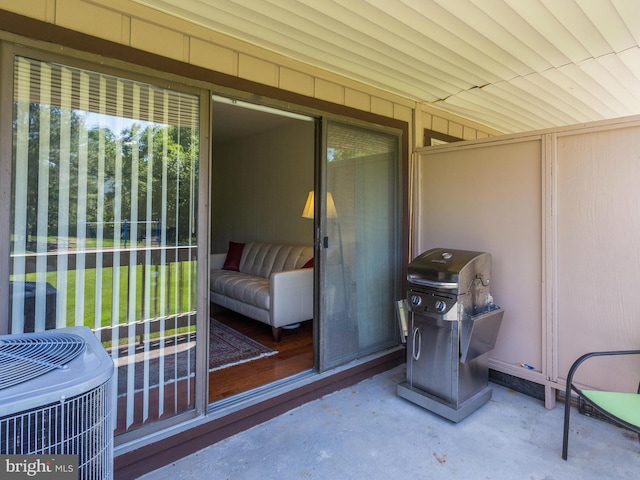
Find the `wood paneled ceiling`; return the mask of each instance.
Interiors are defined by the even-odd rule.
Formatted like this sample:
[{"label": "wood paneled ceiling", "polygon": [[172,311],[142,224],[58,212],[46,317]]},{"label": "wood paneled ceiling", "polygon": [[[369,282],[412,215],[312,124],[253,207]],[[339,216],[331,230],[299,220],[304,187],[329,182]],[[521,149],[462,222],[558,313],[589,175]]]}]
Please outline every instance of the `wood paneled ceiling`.
[{"label": "wood paneled ceiling", "polygon": [[136,0],[141,3],[286,56],[356,80],[418,102],[429,104],[507,133],[512,133],[640,114],[640,0]]}]

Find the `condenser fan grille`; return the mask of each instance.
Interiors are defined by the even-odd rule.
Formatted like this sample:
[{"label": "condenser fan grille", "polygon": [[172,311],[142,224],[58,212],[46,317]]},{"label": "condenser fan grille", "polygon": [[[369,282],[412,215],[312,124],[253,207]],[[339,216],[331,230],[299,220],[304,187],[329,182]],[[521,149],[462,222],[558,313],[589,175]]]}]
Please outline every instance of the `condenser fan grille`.
[{"label": "condenser fan grille", "polygon": [[65,365],[77,357],[85,351],[86,344],[83,338],[75,334],[61,333],[42,333],[23,337],[19,336],[11,337],[0,340],[0,390],[35,378],[53,370],[65,368]]}]

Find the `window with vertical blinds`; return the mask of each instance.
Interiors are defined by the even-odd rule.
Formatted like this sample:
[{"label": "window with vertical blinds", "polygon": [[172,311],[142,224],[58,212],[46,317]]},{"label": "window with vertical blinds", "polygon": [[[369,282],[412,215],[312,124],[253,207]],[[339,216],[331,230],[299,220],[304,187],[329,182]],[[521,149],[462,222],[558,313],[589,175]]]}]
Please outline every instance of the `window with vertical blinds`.
[{"label": "window with vertical blinds", "polygon": [[124,432],[148,422],[193,408],[194,396],[196,312],[196,246],[197,183],[199,152],[199,97],[192,94],[89,71],[17,56],[14,65],[14,90],[12,196],[10,235],[10,333],[17,333],[80,325],[91,327],[116,362],[117,432]]}]

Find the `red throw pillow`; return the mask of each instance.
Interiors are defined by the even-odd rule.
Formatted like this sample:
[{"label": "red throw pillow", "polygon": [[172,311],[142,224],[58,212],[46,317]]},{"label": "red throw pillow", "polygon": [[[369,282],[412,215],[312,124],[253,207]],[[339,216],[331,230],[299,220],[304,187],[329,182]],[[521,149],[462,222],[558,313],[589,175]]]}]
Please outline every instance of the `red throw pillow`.
[{"label": "red throw pillow", "polygon": [[305,263],[301,268],[313,268],[314,266],[314,259],[313,257]]},{"label": "red throw pillow", "polygon": [[226,270],[239,271],[239,266],[243,249],[245,245],[244,243],[232,242],[230,240],[226,259],[222,269]]}]

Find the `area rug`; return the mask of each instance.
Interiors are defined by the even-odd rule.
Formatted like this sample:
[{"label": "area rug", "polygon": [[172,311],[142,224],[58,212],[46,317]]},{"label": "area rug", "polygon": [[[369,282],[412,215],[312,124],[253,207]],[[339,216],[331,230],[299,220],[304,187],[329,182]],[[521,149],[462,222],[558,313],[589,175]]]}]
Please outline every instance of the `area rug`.
[{"label": "area rug", "polygon": [[[163,378],[166,383],[195,376],[195,334],[186,334],[165,338],[163,349],[164,355],[161,363],[161,344],[159,339],[150,340],[145,350],[145,344],[136,344],[131,353],[128,346],[122,347],[118,350],[118,357],[115,361],[117,369],[118,395],[122,395],[133,388],[136,392],[142,390],[146,384],[150,387],[157,386],[159,382],[161,364],[163,363],[164,374]],[[214,319],[210,319],[209,371],[218,370],[279,353],[269,348]],[[148,369],[145,377],[144,360],[146,355],[148,359]],[[130,373],[132,373],[132,385],[128,386]],[[134,357],[133,365],[129,362],[133,353]]]},{"label": "area rug", "polygon": [[217,370],[278,353],[277,351],[271,349],[227,326],[211,318],[210,329],[209,371]]}]

